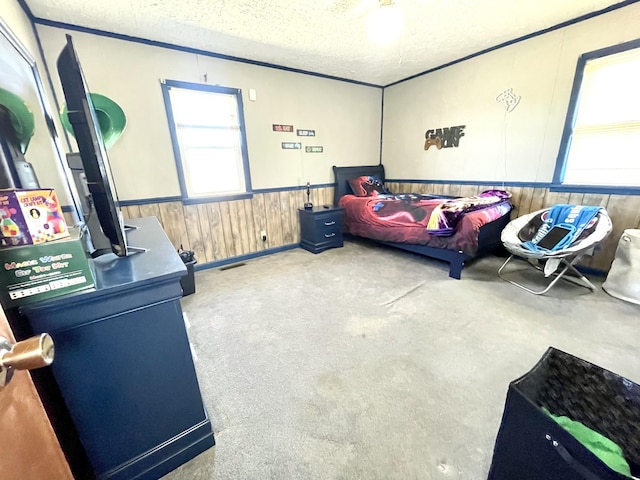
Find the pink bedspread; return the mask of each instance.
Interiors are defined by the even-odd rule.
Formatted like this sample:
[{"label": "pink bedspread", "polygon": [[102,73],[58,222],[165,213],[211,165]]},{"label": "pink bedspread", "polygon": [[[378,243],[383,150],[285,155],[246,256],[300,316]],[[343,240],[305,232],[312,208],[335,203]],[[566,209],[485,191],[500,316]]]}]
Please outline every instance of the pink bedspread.
[{"label": "pink bedspread", "polygon": [[442,199],[422,198],[414,198],[409,202],[392,198],[374,197],[357,197],[353,195],[344,195],[338,204],[344,208],[344,228],[346,233],[381,241],[427,245],[433,247],[461,251],[470,256],[475,256],[478,248],[478,235],[480,227],[510,212],[511,206],[507,199],[492,205],[461,215],[456,226],[454,235],[448,236],[438,236],[427,233],[427,225],[432,211],[444,201]]}]

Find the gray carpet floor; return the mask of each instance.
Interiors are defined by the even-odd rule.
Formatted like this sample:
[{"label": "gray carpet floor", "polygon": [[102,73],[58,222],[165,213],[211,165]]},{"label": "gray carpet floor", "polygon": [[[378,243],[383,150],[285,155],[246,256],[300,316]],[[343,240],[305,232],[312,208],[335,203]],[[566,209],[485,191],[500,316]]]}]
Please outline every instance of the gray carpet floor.
[{"label": "gray carpet floor", "polygon": [[640,307],[563,282],[546,296],[534,296],[498,279],[496,272],[504,258],[486,257],[465,268],[461,282],[449,278],[446,264],[362,241],[347,241],[344,247],[314,255],[299,248],[249,261],[243,266],[227,270],[212,269],[196,273],[196,293],[182,300],[190,325],[188,332],[196,354],[196,367],[204,401],[215,431],[217,445],[163,478],[167,480],[201,479],[486,479],[509,382],[530,370],[550,345],[640,382]]}]

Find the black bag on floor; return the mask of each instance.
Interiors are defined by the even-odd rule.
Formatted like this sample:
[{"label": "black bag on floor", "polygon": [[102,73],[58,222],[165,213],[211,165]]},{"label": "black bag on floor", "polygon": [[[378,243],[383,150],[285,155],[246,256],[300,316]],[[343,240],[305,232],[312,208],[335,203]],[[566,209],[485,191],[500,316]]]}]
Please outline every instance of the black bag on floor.
[{"label": "black bag on floor", "polygon": [[510,383],[501,424],[496,441],[488,480],[622,480],[631,478],[612,470],[567,431],[544,412],[543,407],[556,416],[566,416],[607,437],[621,448],[634,476],[640,476],[640,386],[616,374],[556,349],[550,347],[533,369],[522,377]]},{"label": "black bag on floor", "polygon": [[194,251],[184,251],[182,243],[178,250],[178,254],[187,268],[187,274],[181,278],[180,282],[183,290],[183,296],[187,296],[195,293],[195,283],[194,266],[197,262],[195,256]]}]

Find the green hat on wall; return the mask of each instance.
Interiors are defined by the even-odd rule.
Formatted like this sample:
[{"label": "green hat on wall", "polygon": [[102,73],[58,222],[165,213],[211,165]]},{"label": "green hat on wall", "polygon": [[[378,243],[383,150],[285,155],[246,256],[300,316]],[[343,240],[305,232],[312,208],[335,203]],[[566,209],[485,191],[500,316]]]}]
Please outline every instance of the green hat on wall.
[{"label": "green hat on wall", "polygon": [[[120,106],[115,102],[107,97],[96,93],[90,93],[91,99],[105,146],[108,150],[119,139],[126,125],[126,117],[124,112]],[[72,135],[74,135],[72,126],[69,120],[67,106],[63,105],[60,116],[63,127]]]},{"label": "green hat on wall", "polygon": [[15,131],[16,136],[19,142],[22,153],[26,153],[29,142],[34,133],[35,124],[34,123],[34,116],[30,109],[20,97],[10,91],[0,88],[0,104],[8,110],[10,119]]}]

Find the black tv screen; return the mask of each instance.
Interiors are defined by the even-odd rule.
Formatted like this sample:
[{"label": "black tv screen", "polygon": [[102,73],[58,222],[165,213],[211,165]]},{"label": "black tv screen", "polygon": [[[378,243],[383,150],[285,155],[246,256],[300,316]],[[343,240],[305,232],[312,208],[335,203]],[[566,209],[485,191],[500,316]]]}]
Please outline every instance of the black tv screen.
[{"label": "black tv screen", "polygon": [[70,35],[66,35],[67,43],[59,55],[57,62],[57,67],[66,102],[69,121],[71,123],[86,177],[87,186],[92,198],[93,207],[97,215],[104,234],[109,240],[111,244],[111,249],[117,256],[126,256],[128,252],[124,227],[116,201],[116,197],[107,156],[96,115],[85,79]]}]

